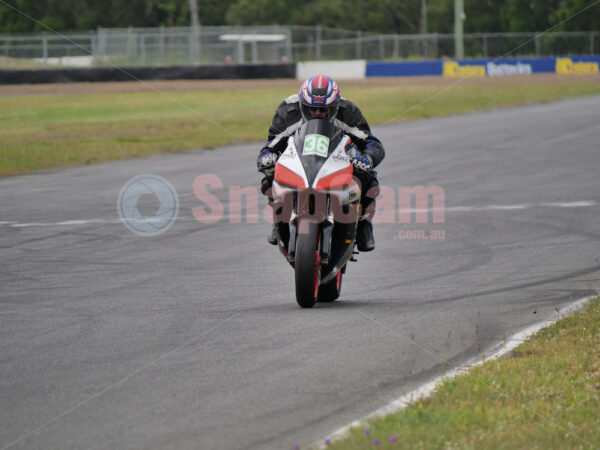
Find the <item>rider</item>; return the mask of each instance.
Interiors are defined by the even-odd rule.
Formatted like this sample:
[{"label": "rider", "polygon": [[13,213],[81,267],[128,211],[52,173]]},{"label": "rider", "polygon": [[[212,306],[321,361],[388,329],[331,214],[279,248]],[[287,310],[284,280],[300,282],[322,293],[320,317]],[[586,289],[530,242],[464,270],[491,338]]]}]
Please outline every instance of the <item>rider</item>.
[{"label": "rider", "polygon": [[[375,198],[379,192],[376,174],[373,170],[384,158],[385,152],[382,143],[372,134],[369,126],[358,107],[348,100],[340,96],[340,92],[336,82],[328,76],[317,75],[307,79],[300,88],[299,92],[286,98],[277,108],[268,133],[268,140],[259,153],[257,161],[258,170],[265,175],[261,182],[262,193],[268,196],[273,180],[275,163],[286,147],[288,138],[306,121],[316,118],[327,118],[344,131],[351,139],[354,145],[347,152],[354,167],[354,175],[360,180],[362,187],[362,212],[357,229],[357,246],[359,251],[372,251],[375,245],[371,220],[375,209]],[[267,242],[276,245],[278,241],[274,225]]]}]

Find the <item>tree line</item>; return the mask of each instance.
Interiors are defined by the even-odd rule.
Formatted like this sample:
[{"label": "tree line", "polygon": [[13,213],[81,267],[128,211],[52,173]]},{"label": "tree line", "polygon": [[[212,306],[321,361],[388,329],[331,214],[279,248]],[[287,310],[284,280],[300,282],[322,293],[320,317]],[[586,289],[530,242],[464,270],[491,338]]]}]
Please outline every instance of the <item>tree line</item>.
[{"label": "tree line", "polygon": [[[295,0],[197,0],[200,24],[208,26],[219,25],[320,25],[329,27],[378,33],[418,33],[422,31],[422,0],[306,0],[302,2]],[[100,27],[129,27],[188,26],[190,22],[190,0],[7,0],[14,8],[0,4],[0,33],[11,33],[45,31],[43,24],[57,31],[91,30]],[[567,31],[591,31],[600,29],[600,3],[580,13],[585,8],[593,4],[593,0],[465,0],[464,32],[503,32],[542,31],[557,25],[556,30]],[[427,0],[427,32],[452,33],[454,26],[454,0]]]}]

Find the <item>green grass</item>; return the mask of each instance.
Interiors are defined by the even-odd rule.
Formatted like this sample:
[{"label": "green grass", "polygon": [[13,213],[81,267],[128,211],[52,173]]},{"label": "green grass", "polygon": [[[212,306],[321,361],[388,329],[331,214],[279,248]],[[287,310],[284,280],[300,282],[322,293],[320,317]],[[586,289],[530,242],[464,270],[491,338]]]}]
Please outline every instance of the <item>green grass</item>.
[{"label": "green grass", "polygon": [[[87,164],[104,161],[238,143],[264,140],[275,106],[291,92],[287,89],[260,89],[226,90],[168,91],[169,98],[152,91],[137,92],[11,96],[0,97],[0,175],[11,175],[53,168]],[[563,80],[553,84],[544,83],[481,85],[458,85],[442,91],[445,86],[422,84],[376,86],[367,85],[342,87],[345,96],[359,105],[372,126],[392,120],[404,120],[459,113],[468,111],[558,99],[600,93],[600,84],[593,80],[577,81]]]},{"label": "green grass", "polygon": [[[541,331],[530,341],[516,348],[509,357],[486,363],[463,376],[444,382],[432,397],[418,402],[395,414],[372,421],[364,427],[353,430],[346,440],[333,442],[331,449],[374,449],[373,439],[380,439],[380,448],[439,449],[525,449],[600,448],[600,302],[597,298],[586,310],[572,315]],[[393,435],[398,440],[392,444],[387,441]],[[365,429],[371,432],[367,435],[363,434]]]}]

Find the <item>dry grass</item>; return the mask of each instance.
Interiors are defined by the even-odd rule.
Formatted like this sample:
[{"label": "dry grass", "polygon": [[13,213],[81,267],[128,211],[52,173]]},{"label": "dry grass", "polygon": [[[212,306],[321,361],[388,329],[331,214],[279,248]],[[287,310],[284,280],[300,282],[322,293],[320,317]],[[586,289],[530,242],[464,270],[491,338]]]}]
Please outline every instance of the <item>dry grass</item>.
[{"label": "dry grass", "polygon": [[[87,83],[52,85],[0,86],[0,175],[11,175],[47,169],[237,143],[264,140],[274,110],[281,100],[297,89],[297,80],[256,80],[222,81],[153,82],[149,83]],[[359,105],[372,125],[398,120],[413,119],[436,116],[600,93],[597,77],[532,76],[520,77],[469,79],[460,83],[439,77],[421,78],[383,78],[368,80],[340,82],[343,94]]]}]

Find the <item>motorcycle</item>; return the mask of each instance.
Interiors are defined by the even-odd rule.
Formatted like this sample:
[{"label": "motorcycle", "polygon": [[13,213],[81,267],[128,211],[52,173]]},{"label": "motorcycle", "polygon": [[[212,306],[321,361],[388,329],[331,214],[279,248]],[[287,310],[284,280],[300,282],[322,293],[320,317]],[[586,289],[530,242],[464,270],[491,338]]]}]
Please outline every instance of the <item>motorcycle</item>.
[{"label": "motorcycle", "polygon": [[353,177],[353,167],[346,153],[347,147],[353,145],[349,136],[326,119],[314,119],[306,122],[288,140],[287,147],[277,161],[272,189],[274,218],[278,237],[278,247],[295,272],[296,301],[303,308],[310,308],[317,302],[333,302],[341,294],[342,280],[348,261],[354,261],[356,230],[360,212],[361,189],[359,183]]}]

